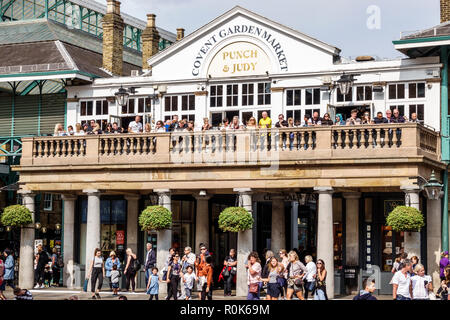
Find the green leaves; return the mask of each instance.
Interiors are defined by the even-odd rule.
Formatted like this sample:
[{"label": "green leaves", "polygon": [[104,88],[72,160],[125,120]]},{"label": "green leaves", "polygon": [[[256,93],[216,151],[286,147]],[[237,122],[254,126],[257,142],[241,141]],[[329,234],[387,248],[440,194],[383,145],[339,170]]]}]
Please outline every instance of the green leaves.
[{"label": "green leaves", "polygon": [[149,206],[142,212],[139,218],[139,224],[142,228],[143,231],[157,230],[155,231],[161,230],[170,229],[172,222],[172,214],[169,210],[164,207],[160,206]]},{"label": "green leaves", "polygon": [[239,207],[229,207],[222,211],[219,217],[218,225],[221,230],[225,232],[238,232],[247,230],[252,229],[254,220],[252,216],[245,208]]},{"label": "green leaves", "polygon": [[412,231],[419,232],[421,228],[425,226],[424,218],[420,211],[415,208],[406,206],[397,206],[388,216],[386,221],[388,226],[391,226],[393,230],[398,232],[403,231]]},{"label": "green leaves", "polygon": [[6,207],[1,217],[1,221],[4,226],[16,227],[20,227],[28,225],[33,223],[32,215],[31,211],[22,205],[11,205],[13,206]]}]

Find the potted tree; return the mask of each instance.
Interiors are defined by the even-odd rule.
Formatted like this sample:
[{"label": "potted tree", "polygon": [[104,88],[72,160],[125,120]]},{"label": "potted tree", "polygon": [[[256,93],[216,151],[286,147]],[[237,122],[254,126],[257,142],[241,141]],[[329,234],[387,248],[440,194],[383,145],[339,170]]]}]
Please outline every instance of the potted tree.
[{"label": "potted tree", "polygon": [[170,228],[172,224],[172,213],[166,208],[162,206],[150,206],[143,210],[139,218],[139,223],[143,231],[149,231],[153,230],[158,231],[165,230]]},{"label": "potted tree", "polygon": [[218,222],[219,227],[222,231],[227,232],[240,232],[252,229],[254,220],[252,216],[245,208],[239,207],[230,207],[223,210],[220,214]]},{"label": "potted tree", "polygon": [[1,217],[1,221],[4,226],[13,228],[18,227],[24,227],[28,225],[33,223],[33,219],[31,211],[23,205],[13,205],[5,208]]},{"label": "potted tree", "polygon": [[423,228],[425,224],[423,214],[417,209],[412,207],[406,206],[397,206],[388,216],[386,220],[388,226],[391,226],[394,231],[401,232],[401,231],[408,232],[420,232],[421,228]]}]

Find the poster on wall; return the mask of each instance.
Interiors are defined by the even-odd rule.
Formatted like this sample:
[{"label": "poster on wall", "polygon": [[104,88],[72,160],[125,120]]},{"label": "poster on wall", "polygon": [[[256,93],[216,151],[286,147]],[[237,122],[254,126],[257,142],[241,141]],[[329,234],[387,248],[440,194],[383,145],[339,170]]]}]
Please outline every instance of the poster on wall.
[{"label": "poster on wall", "polygon": [[123,230],[117,230],[116,233],[116,245],[124,245],[125,239],[125,231]]},{"label": "poster on wall", "polygon": [[35,253],[36,255],[38,251],[37,249],[38,245],[43,245],[43,240],[41,239],[37,239],[36,238],[34,247],[35,249]]}]

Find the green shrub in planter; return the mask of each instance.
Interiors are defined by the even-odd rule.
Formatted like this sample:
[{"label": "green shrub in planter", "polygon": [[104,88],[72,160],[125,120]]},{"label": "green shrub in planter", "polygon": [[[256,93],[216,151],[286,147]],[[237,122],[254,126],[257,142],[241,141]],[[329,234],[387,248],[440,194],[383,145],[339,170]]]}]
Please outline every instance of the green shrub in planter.
[{"label": "green shrub in planter", "polygon": [[13,206],[6,207],[1,217],[1,221],[4,226],[15,227],[22,227],[27,225],[33,223],[32,212],[23,205],[11,205]]},{"label": "green shrub in planter", "polygon": [[225,232],[238,232],[247,230],[252,229],[254,220],[252,216],[245,208],[239,207],[229,207],[222,211],[219,217],[218,225],[221,230]]},{"label": "green shrub in planter", "polygon": [[399,231],[419,232],[421,228],[425,226],[424,218],[420,211],[415,208],[406,206],[397,206],[388,216],[386,221],[388,226],[391,226],[394,231],[401,232]]},{"label": "green shrub in planter", "polygon": [[167,208],[160,206],[149,206],[142,212],[139,218],[139,223],[143,231],[150,230],[157,230],[155,231],[161,230],[170,229],[172,222],[172,214]]}]

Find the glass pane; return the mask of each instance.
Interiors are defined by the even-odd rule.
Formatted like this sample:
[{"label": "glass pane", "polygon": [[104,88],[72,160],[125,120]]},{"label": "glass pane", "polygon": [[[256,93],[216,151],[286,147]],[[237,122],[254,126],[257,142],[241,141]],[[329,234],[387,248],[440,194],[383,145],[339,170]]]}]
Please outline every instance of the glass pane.
[{"label": "glass pane", "polygon": [[248,86],[247,84],[243,84],[242,87],[242,91],[243,95],[247,94]]},{"label": "glass pane", "polygon": [[345,97],[345,101],[348,102],[346,101],[351,101],[353,100],[352,95],[353,97],[353,88],[350,88],[349,92]]},{"label": "glass pane", "polygon": [[296,120],[300,120],[301,122],[301,110],[295,110],[294,113],[294,121]]},{"label": "glass pane", "polygon": [[344,100],[344,98],[340,90],[340,88],[338,88],[337,91],[337,102],[343,102]]},{"label": "glass pane", "polygon": [[254,105],[254,96],[252,95],[250,96],[249,97],[248,105]]},{"label": "glass pane", "polygon": [[397,87],[397,99],[404,99],[405,97],[405,85],[403,84],[398,84]]},{"label": "glass pane", "polygon": [[422,104],[418,105],[417,106],[417,116],[419,120],[424,121],[424,105]]},{"label": "glass pane", "polygon": [[195,95],[189,95],[189,110],[195,110]]},{"label": "glass pane", "polygon": [[293,90],[287,90],[287,106],[292,106],[294,102],[293,99]]},{"label": "glass pane", "polygon": [[234,95],[238,95],[238,85],[234,85],[233,88],[233,93]]},{"label": "glass pane", "polygon": [[103,115],[105,115],[109,114],[109,110],[108,112],[109,105],[107,100],[103,100]]},{"label": "glass pane", "polygon": [[389,85],[389,99],[395,99],[397,98],[396,91],[396,85]]},{"label": "glass pane", "polygon": [[242,98],[242,104],[243,106],[247,106],[248,105],[248,101],[247,96],[244,95]]},{"label": "glass pane", "polygon": [[173,96],[172,99],[172,110],[170,111],[178,111],[178,96]]},{"label": "glass pane", "polygon": [[210,99],[210,107],[215,107],[216,105],[216,98],[212,97]]},{"label": "glass pane", "polygon": [[86,102],[81,102],[80,112],[81,116],[86,116],[87,114],[87,107]]},{"label": "glass pane", "polygon": [[416,98],[417,94],[417,88],[416,83],[412,83],[410,84],[409,85],[409,96],[410,100],[412,98]]},{"label": "glass pane", "polygon": [[418,86],[418,92],[417,97],[420,98],[424,98],[425,96],[425,83],[419,83]]},{"label": "glass pane", "polygon": [[357,101],[363,101],[365,96],[364,95],[364,87],[360,87],[362,86],[358,87],[357,88]]},{"label": "glass pane", "polygon": [[316,105],[320,104],[320,89],[314,89],[314,99],[313,103]]},{"label": "glass pane", "polygon": [[271,96],[270,94],[266,94],[265,97],[265,103],[266,105],[270,105],[271,103]]},{"label": "glass pane", "polygon": [[410,105],[409,108],[409,119],[411,119],[411,115],[414,113],[417,113],[416,109],[416,105]]},{"label": "glass pane", "polygon": [[210,95],[213,96],[217,95],[216,94],[216,86],[211,86],[211,91]]},{"label": "glass pane", "polygon": [[223,97],[221,96],[217,98],[216,101],[216,106],[218,107],[222,107],[223,105]]},{"label": "glass pane", "polygon": [[135,99],[131,99],[130,98],[129,103],[128,113],[133,114],[135,113]]},{"label": "glass pane", "polygon": [[297,105],[301,105],[301,90],[295,90],[294,104]]},{"label": "glass pane", "polygon": [[217,95],[219,96],[223,96],[223,86],[221,85],[219,86],[217,86]]},{"label": "glass pane", "polygon": [[170,112],[171,110],[171,97],[165,97],[165,110],[166,112]]},{"label": "glass pane", "polygon": [[102,113],[102,101],[96,101],[96,115],[101,115]]},{"label": "glass pane", "polygon": [[227,106],[232,106],[232,98],[229,96],[227,96]]},{"label": "glass pane", "polygon": [[227,95],[231,95],[232,93],[232,86],[231,85],[227,85]]},{"label": "glass pane", "polygon": [[238,104],[238,96],[234,96],[233,99],[233,106],[237,106]]},{"label": "glass pane", "polygon": [[366,86],[365,89],[365,100],[367,101],[371,101],[372,99],[372,87],[370,86]]},{"label": "glass pane", "polygon": [[182,98],[182,102],[181,106],[183,111],[189,110],[188,109],[188,97],[185,95],[180,98]]},{"label": "glass pane", "polygon": [[293,110],[288,110],[286,113],[286,117],[287,119],[292,118],[293,118]]},{"label": "glass pane", "polygon": [[93,101],[88,101],[87,104],[87,115],[93,115]]},{"label": "glass pane", "polygon": [[249,94],[254,94],[254,84],[249,84]]},{"label": "glass pane", "polygon": [[145,112],[147,113],[151,112],[151,99],[145,99]]},{"label": "glass pane", "polygon": [[127,107],[126,105],[124,106],[122,106],[122,114],[127,114],[127,110],[128,112]]},{"label": "glass pane", "polygon": [[258,86],[258,93],[263,93],[264,91],[264,84],[263,83],[259,83]]},{"label": "glass pane", "polygon": [[138,101],[138,113],[144,113],[144,109],[145,99],[143,98],[139,98]]}]

